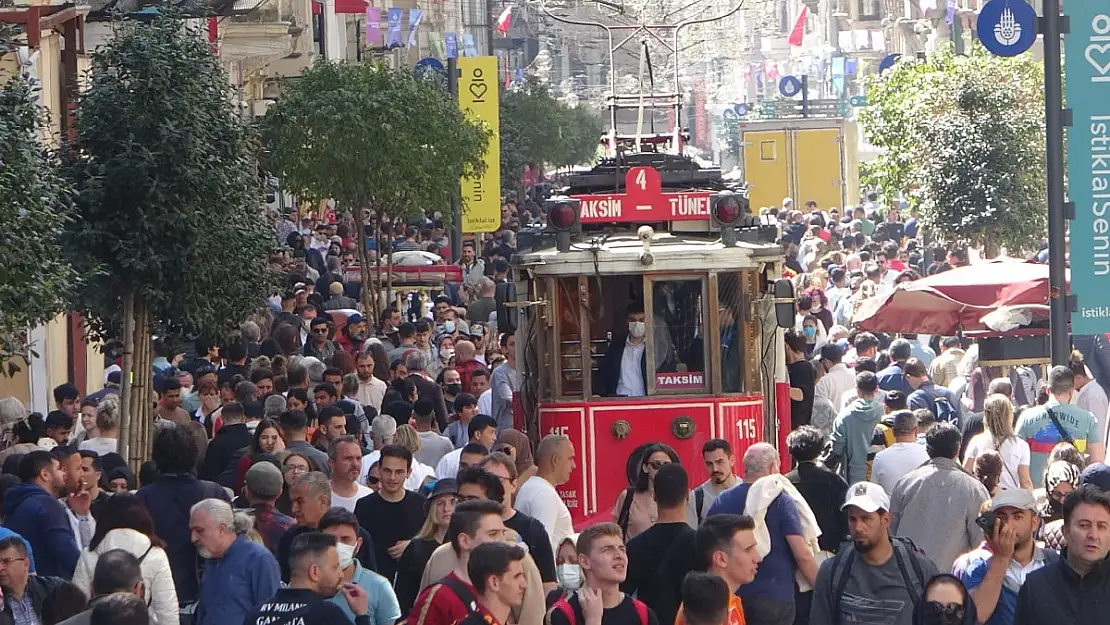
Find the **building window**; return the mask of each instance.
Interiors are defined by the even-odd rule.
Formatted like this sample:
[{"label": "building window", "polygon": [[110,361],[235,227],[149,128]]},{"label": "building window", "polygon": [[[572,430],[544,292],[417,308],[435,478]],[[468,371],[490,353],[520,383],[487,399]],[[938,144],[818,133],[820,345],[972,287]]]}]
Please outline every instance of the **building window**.
[{"label": "building window", "polygon": [[858,11],[860,20],[877,20],[881,19],[881,11],[880,0],[858,0],[859,4]]}]

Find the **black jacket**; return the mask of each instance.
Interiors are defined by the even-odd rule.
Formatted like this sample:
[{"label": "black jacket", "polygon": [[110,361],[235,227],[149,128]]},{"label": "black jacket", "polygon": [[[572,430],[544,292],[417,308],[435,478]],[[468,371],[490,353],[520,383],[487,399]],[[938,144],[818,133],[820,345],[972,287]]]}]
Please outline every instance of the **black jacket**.
[{"label": "black jacket", "polygon": [[427,379],[418,373],[414,373],[409,375],[409,381],[413,383],[417,390],[418,396],[422,399],[426,398],[431,400],[435,408],[436,420],[439,426],[441,432],[446,431],[448,412],[441,387],[433,381]]},{"label": "black jacket", "polygon": [[[245,422],[228,425],[224,425],[218,432],[209,445],[199,476],[201,480],[215,481],[226,487],[235,488],[234,480],[230,483],[219,482],[221,477],[232,462],[237,462],[241,456],[241,449],[252,446],[253,438]],[[231,477],[235,477],[234,471]]]},{"label": "black jacket", "polygon": [[[32,575],[28,579],[27,586],[25,590],[26,595],[30,597],[36,614],[41,618],[44,603],[52,591],[67,581],[59,577]],[[13,611],[10,602],[15,599],[12,591],[6,586],[3,590],[3,607],[0,613],[0,625],[6,625],[14,622]]]},{"label": "black jacket", "polygon": [[[595,381],[595,387],[601,390],[603,396],[611,397],[616,395],[620,377],[623,352],[627,344],[628,335],[613,339],[605,355],[598,372],[600,379]],[[674,364],[673,352],[667,356],[664,363],[655,371],[662,372],[670,372],[674,370]],[[648,378],[646,362],[647,352],[646,347],[641,360],[641,368],[644,376],[645,390],[648,386],[647,382]],[[649,332],[652,331],[649,325]]]},{"label": "black jacket", "polygon": [[1029,574],[1018,595],[1016,614],[1013,625],[1042,625],[1049,623],[1056,625],[1083,625],[1106,621],[1106,606],[1110,604],[1110,558],[1105,559],[1092,571],[1081,578],[1067,562],[1066,548],[1059,559],[1034,572]]}]

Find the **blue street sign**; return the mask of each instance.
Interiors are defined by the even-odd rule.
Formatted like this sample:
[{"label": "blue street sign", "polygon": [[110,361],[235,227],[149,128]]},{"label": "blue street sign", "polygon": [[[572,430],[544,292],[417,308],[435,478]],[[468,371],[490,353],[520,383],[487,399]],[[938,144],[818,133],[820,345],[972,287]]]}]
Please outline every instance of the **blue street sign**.
[{"label": "blue street sign", "polygon": [[898,53],[886,55],[880,63],[878,71],[881,74],[888,69],[893,68],[902,55]]},{"label": "blue street sign", "polygon": [[801,80],[794,76],[784,76],[779,83],[779,91],[784,97],[791,98],[801,93],[803,86]]},{"label": "blue street sign", "polygon": [[446,77],[446,69],[443,63],[439,60],[433,57],[426,57],[417,62],[414,67],[414,76],[419,77],[429,72],[435,73]]},{"label": "blue street sign", "polygon": [[1066,100],[1072,110],[1074,123],[1067,129],[1068,199],[1075,204],[1075,217],[1070,226],[1070,290],[1077,300],[1077,311],[1071,314],[1072,334],[1083,335],[1110,332],[1110,289],[1106,288],[1110,273],[1110,43],[1110,17],[1103,2],[1068,1],[1063,13],[1070,18],[1071,31],[1064,39],[1065,52]]},{"label": "blue street sign", "polygon": [[1016,56],[1030,49],[1035,44],[1037,15],[1036,10],[1024,0],[991,0],[983,6],[977,20],[977,36],[989,52],[998,56],[1009,57]]}]

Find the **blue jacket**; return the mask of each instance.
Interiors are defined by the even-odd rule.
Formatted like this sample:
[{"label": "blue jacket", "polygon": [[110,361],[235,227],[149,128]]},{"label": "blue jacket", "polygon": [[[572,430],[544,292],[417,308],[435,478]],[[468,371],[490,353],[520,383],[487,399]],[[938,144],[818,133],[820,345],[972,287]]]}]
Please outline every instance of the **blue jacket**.
[{"label": "blue jacket", "polygon": [[158,536],[167,544],[166,549],[179,602],[183,604],[196,600],[198,589],[198,562],[196,550],[192,542],[189,526],[189,514],[193,505],[206,498],[217,498],[231,502],[225,489],[214,483],[200,480],[191,475],[167,474],[139,490],[136,495],[144,501],[153,519]]},{"label": "blue jacket", "polygon": [[38,575],[60,577],[67,580],[72,578],[80,554],[65,506],[59,499],[38,485],[22,483],[13,486],[5,492],[3,504],[6,527],[24,538],[31,545],[36,558]]},{"label": "blue jacket", "polygon": [[251,611],[275,595],[280,586],[280,572],[276,558],[264,547],[239,535],[223,557],[210,559],[205,562],[195,621],[196,625],[222,625],[243,623]]}]

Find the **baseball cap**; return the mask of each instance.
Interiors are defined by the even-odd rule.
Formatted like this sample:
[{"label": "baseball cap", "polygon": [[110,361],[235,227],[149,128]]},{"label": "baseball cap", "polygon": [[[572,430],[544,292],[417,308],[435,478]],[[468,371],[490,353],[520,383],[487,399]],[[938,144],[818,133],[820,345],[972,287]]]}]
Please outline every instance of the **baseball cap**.
[{"label": "baseball cap", "polygon": [[1015,489],[1008,489],[1000,491],[996,496],[992,498],[990,510],[995,511],[1004,507],[1009,507],[1034,511],[1038,509],[1036,503],[1033,493],[1021,488]]},{"label": "baseball cap", "polygon": [[348,317],[347,321],[347,325],[353,325],[361,323],[364,320],[361,314],[355,313]]},{"label": "baseball cap", "polygon": [[259,461],[250,467],[245,475],[245,483],[251,492],[261,497],[277,497],[282,493],[283,479],[281,471],[269,461]]},{"label": "baseball cap", "polygon": [[841,507],[842,511],[851,505],[870,513],[880,510],[888,511],[890,507],[890,500],[888,495],[880,485],[865,481],[854,484],[849,488],[845,503]]},{"label": "baseball cap", "polygon": [[1088,466],[1081,472],[1079,481],[1080,485],[1091,484],[1103,491],[1110,492],[1110,465],[1103,463],[1095,463]]}]

